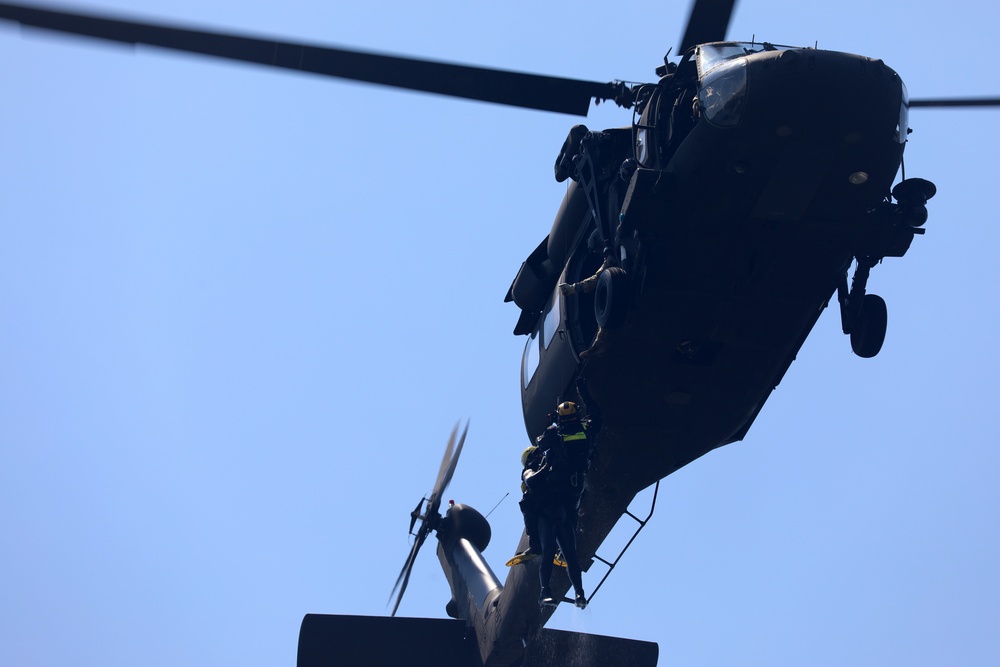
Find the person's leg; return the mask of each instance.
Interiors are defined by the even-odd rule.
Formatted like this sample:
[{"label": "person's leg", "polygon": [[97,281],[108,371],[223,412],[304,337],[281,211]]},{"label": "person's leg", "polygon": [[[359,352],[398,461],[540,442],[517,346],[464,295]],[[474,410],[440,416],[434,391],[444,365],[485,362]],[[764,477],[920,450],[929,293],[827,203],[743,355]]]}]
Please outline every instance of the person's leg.
[{"label": "person's leg", "polygon": [[527,534],[529,538],[529,551],[536,554],[541,553],[541,542],[539,538],[539,515],[538,510],[534,503],[527,499],[521,500],[521,507],[524,518],[525,528]]},{"label": "person's leg", "polygon": [[557,604],[551,594],[550,584],[553,562],[557,549],[557,540],[559,527],[563,522],[561,508],[545,508],[539,514],[539,534],[542,551],[539,573],[540,587],[541,587],[540,600],[541,604]]},{"label": "person's leg", "polygon": [[566,563],[569,577],[575,591],[578,595],[582,595],[583,591],[582,580],[582,572],[577,553],[575,528],[570,521],[563,521],[557,532],[557,541],[562,553],[563,559]]},{"label": "person's leg", "polygon": [[577,607],[582,608],[586,607],[587,603],[582,583],[582,572],[577,551],[576,538],[577,516],[575,504],[571,507],[566,508],[563,521],[559,524],[557,532],[557,540],[567,567],[567,571],[575,593],[575,603]]}]

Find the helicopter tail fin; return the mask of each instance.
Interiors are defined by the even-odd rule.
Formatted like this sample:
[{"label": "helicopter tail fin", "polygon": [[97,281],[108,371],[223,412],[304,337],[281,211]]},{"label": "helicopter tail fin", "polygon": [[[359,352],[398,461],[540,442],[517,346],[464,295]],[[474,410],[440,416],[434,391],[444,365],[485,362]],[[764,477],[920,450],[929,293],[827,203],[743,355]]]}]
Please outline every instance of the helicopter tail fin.
[{"label": "helicopter tail fin", "polygon": [[658,645],[653,642],[543,628],[529,645],[525,654],[524,667],[539,667],[556,664],[570,664],[585,667],[655,667],[658,659]]},{"label": "helicopter tail fin", "polygon": [[[297,667],[317,667],[331,665],[339,667],[368,667],[372,665],[432,665],[436,667],[478,667],[482,665],[475,636],[462,620],[444,619],[308,614],[303,619],[299,637]],[[658,644],[651,642],[543,628],[528,645],[522,667],[542,667],[555,664],[572,664],[581,667],[655,667],[658,659]]]},{"label": "helicopter tail fin", "polygon": [[446,667],[480,667],[481,663],[475,637],[461,620],[444,619],[308,614],[304,617],[299,634],[297,667],[314,667],[333,665],[340,667],[369,667],[373,665],[430,665]]}]

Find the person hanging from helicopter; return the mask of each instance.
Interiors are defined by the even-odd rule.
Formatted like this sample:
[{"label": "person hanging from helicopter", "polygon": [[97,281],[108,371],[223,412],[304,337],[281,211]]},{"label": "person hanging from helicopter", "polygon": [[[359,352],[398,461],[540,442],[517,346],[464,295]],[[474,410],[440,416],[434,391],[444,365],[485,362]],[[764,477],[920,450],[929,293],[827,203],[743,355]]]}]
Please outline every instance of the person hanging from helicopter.
[{"label": "person hanging from helicopter", "polygon": [[[541,471],[546,465],[543,449],[538,444],[533,444],[524,449],[521,455],[522,470],[521,477],[522,498],[519,503],[525,526],[525,533],[528,538],[528,546],[505,563],[509,567],[524,563],[541,555],[542,551],[539,535],[539,517],[542,510],[551,500],[550,486],[543,483],[549,470]],[[548,418],[551,428],[555,428],[557,424],[555,413],[549,413]],[[542,435],[535,439],[537,443],[542,442]],[[533,478],[529,488],[527,478]],[[559,565],[565,567],[565,562],[560,560]]]},{"label": "person hanging from helicopter", "polygon": [[[596,289],[601,275],[607,268],[613,265],[612,258],[612,249],[610,244],[605,244],[603,250],[604,259],[601,265],[593,275],[581,281],[574,283],[560,283],[559,288],[562,296],[569,296],[579,293],[590,293]],[[599,357],[605,352],[608,346],[607,328],[598,324],[597,332],[589,348],[579,354],[584,359],[591,357]]]},{"label": "person hanging from helicopter", "polygon": [[544,463],[542,450],[534,444],[529,446],[521,454],[522,472],[522,479],[521,483],[522,497],[519,504],[523,517],[525,528],[525,532],[529,540],[528,547],[506,562],[508,567],[526,562],[539,556],[542,552],[538,526],[540,512],[543,505],[542,501],[543,491],[532,493],[525,480],[527,473],[535,474]]},{"label": "person hanging from helicopter", "polygon": [[[549,426],[537,440],[537,448],[543,453],[537,469],[524,469],[523,479],[537,511],[537,530],[541,551],[539,574],[541,588],[539,601],[542,606],[553,606],[557,604],[550,587],[551,576],[557,552],[561,552],[561,560],[565,563],[575,594],[575,605],[581,609],[586,607],[587,603],[582,581],[582,573],[576,549],[576,534],[580,505],[585,487],[585,480],[593,452],[593,445],[602,424],[600,413],[581,377],[576,385],[583,405],[568,401],[560,403],[557,408],[556,423]],[[581,418],[582,406],[587,407],[587,418]]]}]

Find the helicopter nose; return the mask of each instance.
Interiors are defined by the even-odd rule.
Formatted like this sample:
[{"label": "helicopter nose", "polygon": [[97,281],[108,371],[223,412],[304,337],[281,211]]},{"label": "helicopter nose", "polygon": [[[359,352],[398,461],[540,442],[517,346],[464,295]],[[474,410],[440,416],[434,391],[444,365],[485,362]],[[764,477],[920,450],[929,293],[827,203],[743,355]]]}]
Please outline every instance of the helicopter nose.
[{"label": "helicopter nose", "polygon": [[852,54],[811,49],[794,49],[759,53],[748,59],[747,74],[748,103],[743,122],[775,138],[834,146],[899,141],[900,115],[904,100],[902,83],[896,72],[878,60]]},{"label": "helicopter nose", "polygon": [[741,90],[742,101],[737,120],[728,115],[727,103],[720,105],[726,125],[715,122],[705,113],[672,157],[670,166],[681,191],[711,177],[721,190],[740,200],[741,213],[753,218],[780,221],[800,221],[808,217],[835,220],[851,219],[864,212],[871,203],[887,196],[902,158],[903,145],[898,141],[905,111],[903,87],[898,75],[880,61],[856,55],[810,49],[766,51],[745,56],[739,86],[719,87],[723,91]]}]

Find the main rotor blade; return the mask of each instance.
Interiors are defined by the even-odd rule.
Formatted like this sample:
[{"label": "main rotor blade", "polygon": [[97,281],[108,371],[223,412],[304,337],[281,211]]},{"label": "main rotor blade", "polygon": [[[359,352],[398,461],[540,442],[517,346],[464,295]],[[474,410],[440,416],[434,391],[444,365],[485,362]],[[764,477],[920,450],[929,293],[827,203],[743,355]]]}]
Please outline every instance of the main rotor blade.
[{"label": "main rotor blade", "polygon": [[910,100],[909,105],[911,108],[916,107],[985,107],[1000,106],[1000,98],[940,98],[938,99],[924,99]]},{"label": "main rotor blade", "polygon": [[145,44],[180,51],[351,80],[518,107],[586,116],[592,99],[602,100],[615,98],[615,85],[609,84],[452,64],[366,52],[199,30],[181,26],[130,21],[105,15],[75,13],[49,7],[0,3],[0,18],[27,26],[99,39],[134,44]]},{"label": "main rotor blade", "polygon": [[683,35],[678,55],[682,55],[695,45],[711,42],[724,41],[734,8],[736,0],[695,0],[691,10],[687,26]]}]

